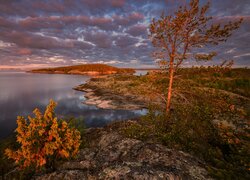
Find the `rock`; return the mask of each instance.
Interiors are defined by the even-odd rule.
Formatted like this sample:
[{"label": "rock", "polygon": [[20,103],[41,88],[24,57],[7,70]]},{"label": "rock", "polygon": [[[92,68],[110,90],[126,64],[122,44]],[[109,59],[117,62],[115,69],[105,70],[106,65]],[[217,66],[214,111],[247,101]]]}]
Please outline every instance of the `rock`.
[{"label": "rock", "polygon": [[45,176],[35,177],[35,179],[40,180],[45,180],[43,179],[49,180],[53,180],[58,179],[63,180],[61,179],[65,180],[80,179],[86,179],[88,178],[87,174],[79,170],[69,170],[65,171],[59,171],[44,175]]},{"label": "rock", "polygon": [[88,137],[93,137],[89,143],[89,147],[81,150],[77,159],[61,164],[55,172],[34,177],[34,179],[44,180],[51,179],[127,179],[177,179],[210,179],[203,163],[190,155],[182,152],[170,149],[162,145],[149,143],[134,139],[122,137],[119,133],[98,128],[99,129],[91,129],[87,131]]},{"label": "rock", "polygon": [[[75,90],[85,92],[84,96],[85,96],[86,100],[82,103],[89,105],[94,105],[99,108],[104,109],[114,109],[133,110],[139,110],[147,107],[148,102],[147,102],[143,99],[136,96],[132,96],[131,94],[118,94],[113,92],[109,89],[101,88],[103,87],[92,86],[91,83],[92,81],[93,84],[94,80],[92,77],[91,81],[90,81],[85,84],[83,84],[73,88]],[[101,79],[99,78],[94,78],[97,79]]]}]

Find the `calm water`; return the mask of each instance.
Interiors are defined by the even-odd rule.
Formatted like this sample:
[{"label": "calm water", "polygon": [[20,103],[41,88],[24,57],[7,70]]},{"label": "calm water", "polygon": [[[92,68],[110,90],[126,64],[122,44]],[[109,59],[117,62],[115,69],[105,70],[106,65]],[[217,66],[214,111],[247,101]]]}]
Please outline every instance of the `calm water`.
[{"label": "calm water", "polygon": [[18,115],[27,116],[37,107],[44,111],[44,110],[50,99],[54,100],[59,104],[56,108],[56,112],[60,117],[67,116],[73,116],[79,118],[83,118],[86,126],[89,127],[99,127],[115,120],[122,120],[139,116],[146,112],[144,111],[106,110],[100,109],[93,106],[85,105],[81,102],[85,100],[83,92],[79,92],[72,89],[73,87],[83,83],[90,78],[86,76],[73,75],[35,74],[20,72],[0,72],[0,139],[5,137],[13,132],[16,127],[16,118]]}]

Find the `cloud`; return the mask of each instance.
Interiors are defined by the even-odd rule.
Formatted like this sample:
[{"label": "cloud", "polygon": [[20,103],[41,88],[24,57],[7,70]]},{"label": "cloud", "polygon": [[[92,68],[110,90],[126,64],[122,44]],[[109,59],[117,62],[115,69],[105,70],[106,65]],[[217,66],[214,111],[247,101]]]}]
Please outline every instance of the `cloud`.
[{"label": "cloud", "polygon": [[120,8],[124,6],[125,4],[125,0],[108,0],[104,1],[96,0],[81,0],[82,3],[90,9],[100,9],[102,10],[104,8]]},{"label": "cloud", "polygon": [[78,16],[58,16],[38,17],[29,17],[19,21],[18,23],[22,28],[30,30],[49,29],[53,28],[58,29],[65,28],[68,26],[78,27],[89,26],[96,26],[104,30],[108,30],[112,28],[114,29],[116,27],[112,24],[112,20],[111,18],[99,17],[92,17],[80,15]]},{"label": "cloud", "polygon": [[59,39],[55,37],[46,36],[42,34],[38,34],[25,32],[9,31],[11,32],[4,31],[6,32],[2,31],[4,32],[0,32],[1,38],[5,41],[9,42],[14,43],[20,47],[30,48],[39,49],[50,49],[69,48],[73,48],[79,46],[82,48],[91,48],[92,46],[86,43],[82,42],[78,42],[74,40],[69,40]]},{"label": "cloud", "polygon": [[16,26],[20,26],[21,28],[33,31],[36,31],[40,29],[44,29],[53,28],[58,29],[65,28],[68,26],[78,27],[91,26],[95,26],[103,30],[113,30],[111,31],[117,30],[119,25],[126,26],[134,24],[144,19],[144,17],[142,14],[134,12],[135,13],[127,14],[126,16],[122,16],[116,15],[112,17],[96,17],[80,15],[74,16],[54,16],[32,17],[28,17],[20,20],[16,22],[12,22],[2,19],[0,19],[0,24],[4,26],[12,27]]},{"label": "cloud", "polygon": [[125,4],[125,0],[111,0],[111,5],[114,7],[119,7],[119,8],[124,6]]},{"label": "cloud", "polygon": [[100,48],[110,48],[112,45],[112,40],[108,34],[103,32],[86,32],[84,35],[84,40],[92,43],[95,45]]},{"label": "cloud", "polygon": [[234,56],[234,58],[246,57],[250,57],[250,53],[244,53],[246,54],[242,54]]},{"label": "cloud", "polygon": [[[151,56],[153,49],[147,35],[148,26],[152,18],[159,18],[163,10],[167,14],[171,14],[179,4],[186,2],[186,0],[169,1],[163,0],[67,0],[55,0],[51,1],[43,0],[38,1],[28,0],[18,0],[8,1],[0,0],[0,64],[5,66],[14,65],[27,65],[36,67],[38,64],[52,66],[68,65],[80,63],[102,62],[120,66],[140,65],[145,66],[153,66],[154,62]],[[222,23],[235,20],[243,17],[244,21],[239,30],[233,33],[233,36],[229,38],[227,42],[215,47],[207,47],[207,50],[215,50],[219,52],[218,59],[227,59],[236,58],[236,64],[250,65],[248,54],[250,50],[250,5],[247,0],[237,0],[237,4],[232,0],[223,1],[211,0],[211,7],[209,14],[213,16],[215,21]],[[207,0],[200,0],[203,5]]]},{"label": "cloud", "polygon": [[140,24],[136,24],[136,25],[130,27],[126,32],[133,36],[135,36],[146,35],[147,31],[147,26],[145,25]]},{"label": "cloud", "polygon": [[17,54],[20,55],[31,55],[32,53],[32,51],[30,49],[26,48],[20,48],[19,50],[18,48]]},{"label": "cloud", "polygon": [[16,26],[16,24],[15,23],[8,20],[2,17],[0,17],[0,27],[3,28],[15,28]]},{"label": "cloud", "polygon": [[45,36],[35,34],[31,33],[23,32],[12,31],[10,32],[0,32],[1,37],[5,40],[16,44],[21,47],[25,47],[41,49],[45,49],[62,48],[73,48],[73,44],[71,41],[61,40],[57,40],[56,38]]},{"label": "cloud", "polygon": [[67,7],[60,3],[55,0],[48,3],[48,2],[39,1],[35,1],[31,3],[31,7],[37,10],[40,10],[46,12],[50,12],[54,13],[57,12],[64,13]]},{"label": "cloud", "polygon": [[126,48],[130,46],[135,45],[138,41],[138,39],[125,35],[121,36],[117,36],[116,38],[115,45],[121,48]]},{"label": "cloud", "polygon": [[115,24],[121,25],[123,26],[127,26],[135,24],[144,19],[144,15],[138,12],[134,12],[130,14],[128,14],[124,16],[113,15],[113,17]]}]

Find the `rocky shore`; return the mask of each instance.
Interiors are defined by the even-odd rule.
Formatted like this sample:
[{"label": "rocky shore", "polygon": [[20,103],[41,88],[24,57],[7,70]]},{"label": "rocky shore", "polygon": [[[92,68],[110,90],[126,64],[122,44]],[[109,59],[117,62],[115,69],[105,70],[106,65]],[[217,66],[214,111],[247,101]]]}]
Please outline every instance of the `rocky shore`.
[{"label": "rocky shore", "polygon": [[[140,123],[139,119],[134,121],[128,120],[128,121],[112,123],[103,128],[97,128],[87,129],[84,138],[86,147],[81,149],[77,159],[62,162],[57,165],[55,171],[45,174],[36,174],[33,179],[47,180],[48,179],[172,179],[212,179],[208,174],[219,179],[244,179],[249,176],[247,164],[248,137],[247,130],[249,130],[247,118],[247,113],[249,109],[249,103],[248,94],[245,99],[240,96],[232,95],[232,92],[205,86],[196,82],[196,78],[190,79],[193,75],[186,79],[183,77],[176,80],[181,81],[176,88],[183,94],[176,94],[173,99],[181,103],[186,100],[186,105],[192,108],[193,105],[203,105],[212,104],[214,108],[210,111],[216,114],[215,119],[211,119],[216,126],[220,126],[217,133],[213,128],[207,131],[211,126],[207,114],[204,113],[204,109],[198,109],[198,113],[193,113],[181,116],[176,125],[170,123],[167,125],[173,127],[171,131],[164,131],[160,136],[162,124],[155,123],[151,123],[146,119],[145,123]],[[154,81],[154,76],[150,77],[126,75],[109,75],[105,76],[97,77],[92,78],[87,82],[74,88],[76,90],[85,92],[85,104],[94,105],[100,108],[111,109],[126,109],[130,110],[146,108],[149,103],[161,103],[161,101],[155,98],[150,101],[148,91]],[[194,155],[193,156],[176,149],[186,149],[181,147],[184,141],[176,142],[175,138],[182,138],[187,141],[192,143],[192,147],[186,151]],[[168,134],[175,139],[167,143],[157,144],[163,142],[158,140],[159,137],[168,138]],[[12,173],[8,173],[5,179],[15,179],[16,176]],[[245,88],[241,88],[238,92],[247,92]],[[240,130],[235,134],[231,133],[231,130]],[[159,83],[166,83],[164,77]],[[209,76],[205,76],[203,80],[206,82]],[[206,159],[207,153],[211,153],[209,158]],[[225,159],[223,158],[229,155],[231,159]],[[133,136],[137,132],[141,136]],[[228,128],[228,133],[224,134]],[[146,133],[147,138],[143,138]],[[235,145],[230,150],[231,145]],[[228,83],[227,78],[224,82]],[[226,143],[234,143],[229,145]],[[138,139],[129,138],[133,137]]]},{"label": "rocky shore", "polygon": [[76,180],[79,179],[172,179],[170,180],[179,179],[210,179],[203,163],[190,155],[182,152],[170,149],[162,145],[123,137],[117,132],[115,127],[89,129],[87,130],[86,134],[88,141],[88,147],[81,150],[77,159],[63,163],[57,167],[56,171],[51,173],[33,177],[33,179],[45,180],[60,179]]},{"label": "rocky shore", "polygon": [[[106,109],[115,109],[132,110],[136,110],[146,108],[149,102],[146,100],[137,95],[133,95],[129,93],[118,93],[111,90],[113,89],[108,88],[104,88],[100,85],[103,83],[99,83],[95,84],[96,81],[99,81],[104,78],[107,78],[107,76],[103,76],[101,77],[89,79],[91,80],[87,82],[86,83],[73,88],[75,90],[85,92],[85,96],[86,100],[82,103],[89,105],[93,105],[99,108]],[[105,81],[108,82],[110,81]]]}]

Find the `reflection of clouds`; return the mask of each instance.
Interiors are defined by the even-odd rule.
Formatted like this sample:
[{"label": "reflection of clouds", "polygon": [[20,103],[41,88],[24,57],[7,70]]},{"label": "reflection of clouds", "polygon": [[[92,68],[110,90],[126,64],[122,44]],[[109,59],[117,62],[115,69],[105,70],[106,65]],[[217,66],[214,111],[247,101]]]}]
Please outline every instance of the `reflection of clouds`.
[{"label": "reflection of clouds", "polygon": [[[38,93],[48,96],[48,97],[54,93],[58,93],[56,97],[59,99],[64,97],[62,96],[67,96],[71,94],[69,93],[64,94],[63,90],[64,91],[72,90],[70,91],[74,92],[71,87],[73,87],[80,84],[84,82],[88,79],[88,77],[73,75],[74,76],[64,75],[59,75],[37,74],[32,74],[28,73],[16,74],[12,73],[8,75],[7,73],[0,73],[0,101],[9,100],[9,98],[19,98],[21,94],[25,94],[26,97],[30,96],[30,98],[37,94]],[[55,97],[54,95],[51,97]]]},{"label": "reflection of clouds", "polygon": [[73,116],[77,118],[78,118],[83,116],[87,127],[97,127],[105,125],[110,122],[116,120],[123,120],[140,116],[140,115],[145,114],[146,110],[138,110],[134,111],[122,110],[99,109],[94,106],[88,106],[84,104],[82,104],[77,98],[68,99],[68,100],[65,99],[58,102],[58,106],[56,110],[57,114],[61,116]]},{"label": "reflection of clouds", "polygon": [[135,70],[137,71],[133,74],[137,76],[146,75],[147,74],[148,70]]},{"label": "reflection of clouds", "polygon": [[145,113],[144,110],[131,111],[121,110],[115,110],[99,109],[94,106],[89,106],[82,103],[84,99],[83,92],[75,91],[71,88],[77,85],[81,84],[86,81],[89,77],[84,76],[64,75],[33,74],[20,74],[10,73],[12,74],[5,73],[4,75],[0,73],[0,138],[12,133],[16,126],[16,118],[18,115],[27,116],[37,107],[44,111],[44,110],[50,99],[54,99],[58,104],[56,111],[59,117],[68,116],[73,116],[77,118],[83,118],[87,127],[99,127],[115,120],[123,120],[136,117]]},{"label": "reflection of clouds", "polygon": [[83,101],[87,100],[86,99],[84,95],[80,95],[79,98],[79,100]]},{"label": "reflection of clouds", "polygon": [[87,117],[85,121],[87,127],[96,127],[105,125],[109,123],[110,122],[117,120],[124,120],[137,117],[146,113],[146,111],[144,110],[139,113],[138,113],[139,111],[138,110],[134,111],[124,110],[113,110],[97,109],[97,110],[90,112],[89,111],[87,116],[84,117]]},{"label": "reflection of clouds", "polygon": [[144,115],[149,111],[147,109],[143,109],[141,110],[135,110],[134,113],[138,115]]}]

